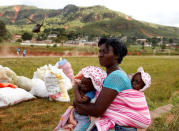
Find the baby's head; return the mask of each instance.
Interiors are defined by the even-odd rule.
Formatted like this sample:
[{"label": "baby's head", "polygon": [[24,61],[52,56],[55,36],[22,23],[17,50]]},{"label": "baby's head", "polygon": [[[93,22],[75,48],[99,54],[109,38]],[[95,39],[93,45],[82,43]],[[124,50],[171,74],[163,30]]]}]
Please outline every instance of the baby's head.
[{"label": "baby's head", "polygon": [[80,83],[80,90],[85,93],[90,91],[94,91],[95,89],[92,82],[91,78],[87,78],[83,76]]},{"label": "baby's head", "polygon": [[151,83],[151,78],[149,74],[145,72],[144,71],[142,67],[139,67],[137,71],[138,72],[134,74],[131,81],[132,87],[132,88],[136,90],[143,91],[148,88],[150,87]]},{"label": "baby's head", "polygon": [[77,74],[79,75],[75,76],[75,80],[80,80],[80,82],[81,90],[86,92],[90,91],[95,90],[99,92],[101,91],[103,83],[103,81],[106,77],[107,75],[105,71],[98,67],[94,66],[88,66],[84,68]]}]

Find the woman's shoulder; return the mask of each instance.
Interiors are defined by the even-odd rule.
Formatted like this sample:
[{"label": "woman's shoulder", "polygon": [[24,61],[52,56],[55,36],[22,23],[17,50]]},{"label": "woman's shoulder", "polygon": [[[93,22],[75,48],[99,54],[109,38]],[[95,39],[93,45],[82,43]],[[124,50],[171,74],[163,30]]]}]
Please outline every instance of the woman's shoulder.
[{"label": "woman's shoulder", "polygon": [[123,77],[127,77],[127,75],[124,71],[120,70],[116,70],[109,74],[109,77],[118,76]]},{"label": "woman's shoulder", "polygon": [[117,92],[121,92],[122,90],[131,89],[131,83],[128,77],[125,72],[124,72],[120,70],[115,70],[117,71],[114,71],[108,75],[108,76],[104,81],[104,82],[103,86],[109,88],[116,90]]},{"label": "woman's shoulder", "polygon": [[114,81],[118,83],[124,81],[128,83],[130,83],[130,81],[127,75],[124,71],[118,70],[111,72],[107,77],[105,80],[105,83],[107,81],[111,81],[109,82],[113,81],[114,83]]}]

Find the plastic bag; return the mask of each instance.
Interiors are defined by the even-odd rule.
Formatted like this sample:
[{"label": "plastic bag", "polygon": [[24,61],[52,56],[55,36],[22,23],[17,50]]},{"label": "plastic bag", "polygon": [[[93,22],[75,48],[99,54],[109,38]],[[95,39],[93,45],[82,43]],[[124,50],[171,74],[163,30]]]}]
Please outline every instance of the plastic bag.
[{"label": "plastic bag", "polygon": [[71,81],[72,85],[74,84],[74,75],[70,62],[69,62],[65,59],[62,60],[62,58],[60,58],[59,62],[55,65],[59,68],[57,69],[62,69],[65,74]]},{"label": "plastic bag", "polygon": [[17,86],[9,83],[0,83],[0,88],[10,87],[13,88],[17,88]]}]

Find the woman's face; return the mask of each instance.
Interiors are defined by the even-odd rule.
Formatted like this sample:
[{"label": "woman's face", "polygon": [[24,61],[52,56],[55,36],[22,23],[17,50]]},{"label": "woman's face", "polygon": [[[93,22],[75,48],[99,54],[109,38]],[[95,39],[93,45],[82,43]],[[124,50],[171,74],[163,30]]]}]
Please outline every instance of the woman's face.
[{"label": "woman's face", "polygon": [[103,44],[99,47],[99,51],[98,56],[100,65],[106,67],[110,66],[117,63],[118,56],[115,55],[113,49],[112,45],[111,47],[110,45],[109,48],[108,47],[107,49],[105,44]]}]

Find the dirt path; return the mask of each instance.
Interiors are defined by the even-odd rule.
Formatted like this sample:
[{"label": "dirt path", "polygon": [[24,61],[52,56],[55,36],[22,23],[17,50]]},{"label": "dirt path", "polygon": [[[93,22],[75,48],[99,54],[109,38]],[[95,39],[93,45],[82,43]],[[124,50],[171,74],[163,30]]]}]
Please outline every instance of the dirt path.
[{"label": "dirt path", "polygon": [[[63,53],[48,52],[30,52],[25,56],[28,57],[54,57],[58,56],[61,57],[59,56],[68,57],[72,57],[70,56],[77,57],[85,56],[90,57],[97,57],[97,54],[96,53],[84,52],[63,52],[65,53],[61,52]],[[23,58],[22,54],[19,55],[21,56],[17,56],[17,54],[13,53],[9,54],[1,52],[0,53],[0,58]]]},{"label": "dirt path", "polygon": [[173,105],[169,104],[168,105],[162,106],[150,112],[151,118],[153,120],[159,117],[163,114],[164,114],[168,112],[172,109]]}]

